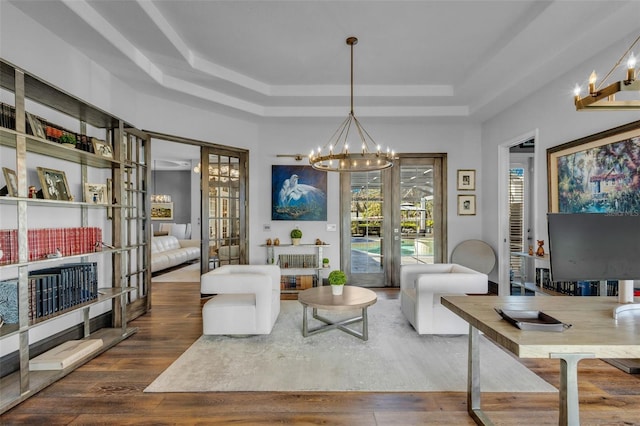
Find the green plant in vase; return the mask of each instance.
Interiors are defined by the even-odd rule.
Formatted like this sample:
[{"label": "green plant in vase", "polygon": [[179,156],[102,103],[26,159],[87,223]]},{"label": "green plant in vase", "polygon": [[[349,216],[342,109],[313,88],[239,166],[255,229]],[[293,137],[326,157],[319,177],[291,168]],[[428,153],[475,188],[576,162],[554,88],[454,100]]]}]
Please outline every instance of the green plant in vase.
[{"label": "green plant in vase", "polygon": [[328,258],[323,258],[322,261],[322,265],[324,268],[328,268],[330,262]]},{"label": "green plant in vase", "polygon": [[294,245],[298,245],[300,244],[300,240],[302,236],[302,232],[300,229],[296,228],[292,230],[290,234],[292,240],[292,244]]},{"label": "green plant in vase", "polygon": [[63,146],[71,148],[71,147],[75,148],[76,144],[76,137],[68,133],[63,133],[58,140]]},{"label": "green plant in vase", "polygon": [[339,270],[334,270],[329,273],[328,282],[331,286],[333,296],[334,295],[342,295],[343,289],[347,281],[347,276],[343,271]]}]

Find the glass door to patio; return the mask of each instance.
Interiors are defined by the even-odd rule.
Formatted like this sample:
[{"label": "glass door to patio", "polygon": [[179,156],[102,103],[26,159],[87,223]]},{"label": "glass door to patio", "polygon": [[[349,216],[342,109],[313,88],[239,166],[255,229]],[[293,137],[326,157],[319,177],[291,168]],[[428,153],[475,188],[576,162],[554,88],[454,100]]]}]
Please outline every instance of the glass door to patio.
[{"label": "glass door to patio", "polygon": [[382,171],[344,173],[341,180],[343,198],[342,209],[342,266],[349,276],[349,281],[355,285],[373,287],[398,286],[400,266],[406,264],[441,262],[444,251],[443,198],[443,156],[408,156],[399,158],[393,168]]}]

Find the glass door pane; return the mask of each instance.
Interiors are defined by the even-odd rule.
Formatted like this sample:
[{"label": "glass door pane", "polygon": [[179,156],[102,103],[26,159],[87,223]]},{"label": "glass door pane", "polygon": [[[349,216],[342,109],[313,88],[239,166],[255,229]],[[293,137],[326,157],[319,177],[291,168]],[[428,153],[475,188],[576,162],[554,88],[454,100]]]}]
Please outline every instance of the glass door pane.
[{"label": "glass door pane", "polygon": [[379,171],[371,171],[367,172],[356,172],[350,173],[350,234],[349,267],[351,278],[355,285],[383,285],[384,275],[384,196],[383,173]]},{"label": "glass door pane", "polygon": [[205,224],[207,228],[203,233],[207,238],[207,248],[209,255],[208,270],[223,265],[245,263],[245,223],[242,219],[245,213],[244,200],[245,177],[241,172],[241,164],[245,161],[242,155],[226,155],[206,147],[207,154],[203,154],[207,168],[203,168],[203,172],[208,171],[206,184],[207,190],[203,195]]},{"label": "glass door pane", "polygon": [[400,253],[401,265],[414,264],[434,263],[434,168],[433,164],[423,164],[407,165],[403,163],[400,167],[400,228],[401,232],[400,245]]}]

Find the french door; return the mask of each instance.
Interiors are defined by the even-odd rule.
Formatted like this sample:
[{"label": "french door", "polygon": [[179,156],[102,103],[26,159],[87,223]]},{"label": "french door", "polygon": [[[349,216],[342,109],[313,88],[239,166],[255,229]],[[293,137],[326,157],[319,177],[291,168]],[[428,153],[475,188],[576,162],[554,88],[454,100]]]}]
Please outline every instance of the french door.
[{"label": "french door", "polygon": [[349,281],[355,285],[370,287],[399,286],[400,266],[404,264],[427,263],[441,263],[446,252],[445,211],[444,189],[445,163],[446,157],[442,155],[402,155],[392,168],[381,171],[342,173],[341,178],[341,211],[342,223],[341,264],[349,277]]},{"label": "french door", "polygon": [[221,265],[230,264],[242,264],[247,263],[246,225],[248,216],[246,199],[247,183],[246,185],[247,153],[225,150],[215,147],[202,147],[201,158],[202,215],[204,219],[202,225],[202,256],[201,269],[202,273]]}]

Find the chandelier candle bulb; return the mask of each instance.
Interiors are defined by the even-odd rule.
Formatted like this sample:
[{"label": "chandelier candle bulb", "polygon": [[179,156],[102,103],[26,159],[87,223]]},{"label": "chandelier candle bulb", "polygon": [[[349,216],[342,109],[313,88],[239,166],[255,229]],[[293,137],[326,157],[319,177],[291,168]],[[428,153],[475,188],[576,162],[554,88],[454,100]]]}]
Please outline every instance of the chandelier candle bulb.
[{"label": "chandelier candle bulb", "polygon": [[626,82],[627,84],[635,80],[635,75],[636,59],[633,53],[632,52],[627,62],[627,78]]},{"label": "chandelier candle bulb", "polygon": [[580,101],[581,88],[580,87],[577,83],[574,88],[574,101],[576,102]]},{"label": "chandelier candle bulb", "polygon": [[597,79],[597,75],[595,71],[595,69],[591,74],[589,78],[589,92],[591,95],[595,95],[596,93],[595,84]]}]

